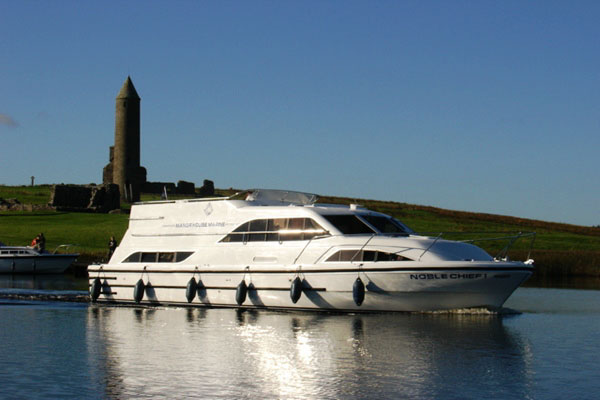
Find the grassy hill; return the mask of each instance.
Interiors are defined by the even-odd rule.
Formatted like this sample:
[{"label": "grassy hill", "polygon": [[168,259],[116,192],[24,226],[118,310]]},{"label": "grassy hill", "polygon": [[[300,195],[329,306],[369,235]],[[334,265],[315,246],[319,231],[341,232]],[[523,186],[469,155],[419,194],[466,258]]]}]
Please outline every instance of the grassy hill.
[{"label": "grassy hill", "polygon": [[[468,232],[476,232],[478,237],[502,237],[519,232],[536,232],[535,245],[530,256],[536,260],[537,274],[543,276],[600,276],[600,228],[580,226],[488,214],[456,211],[396,202],[332,197],[320,197],[320,203],[346,204],[357,203],[370,209],[392,215],[420,233],[427,233],[434,237],[445,231],[442,237],[460,240],[471,239],[475,236]],[[60,244],[69,243],[76,244],[79,252],[84,254],[83,260],[101,259],[105,256],[109,238],[112,234],[120,240],[127,228],[128,214],[102,214],[57,212],[52,210],[32,211],[0,211],[0,240],[6,244],[21,245],[29,244],[32,238],[43,231],[47,239],[47,248],[51,250]],[[23,204],[44,205],[49,201],[51,186],[17,187],[0,185],[0,199],[16,198]],[[526,259],[530,250],[531,238],[521,238],[514,246],[509,255],[512,259]],[[496,255],[507,243],[508,239],[502,242],[476,242],[491,254]],[[226,196],[233,194],[236,190],[217,190],[218,195]],[[143,195],[141,200],[154,200],[160,197],[152,195]]]}]

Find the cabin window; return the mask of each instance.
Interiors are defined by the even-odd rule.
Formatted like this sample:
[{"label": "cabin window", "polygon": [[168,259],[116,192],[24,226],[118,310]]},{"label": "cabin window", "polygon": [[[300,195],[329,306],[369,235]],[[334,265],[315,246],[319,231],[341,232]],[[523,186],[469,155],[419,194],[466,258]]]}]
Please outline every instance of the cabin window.
[{"label": "cabin window", "polygon": [[127,257],[123,262],[140,262],[141,252],[136,252]]},{"label": "cabin window", "polygon": [[279,231],[281,236],[282,236],[282,240],[289,240],[287,241],[296,240],[303,240],[304,218],[292,218],[288,220],[288,225],[287,229]]},{"label": "cabin window", "polygon": [[270,233],[267,233],[267,241],[281,241],[279,232],[286,229],[288,223],[288,219],[282,218],[277,219],[271,219],[267,220],[267,231]]},{"label": "cabin window", "polygon": [[141,256],[141,262],[156,262],[157,258],[157,253],[151,253],[143,252]]},{"label": "cabin window", "polygon": [[357,217],[357,216],[353,214],[348,214],[346,215],[324,215],[324,219],[325,218],[333,225],[343,234],[372,234],[377,233]]},{"label": "cabin window", "polygon": [[183,261],[189,257],[194,253],[192,252],[135,252],[123,260],[123,263],[136,262],[145,262],[152,263],[156,262],[163,263],[175,263]]},{"label": "cabin window", "polygon": [[234,230],[234,232],[247,232],[249,229],[250,222],[246,222]]},{"label": "cabin window", "polygon": [[175,253],[171,252],[165,252],[167,253],[160,252],[162,253],[158,253],[158,261],[159,263],[163,263],[167,262],[170,263],[174,262],[175,257]]},{"label": "cabin window", "polygon": [[230,240],[227,241],[236,242],[245,242],[248,240],[248,236],[246,233],[249,229],[250,222],[246,222],[237,228],[233,231],[234,233],[230,235]]},{"label": "cabin window", "polygon": [[316,222],[313,220],[309,218],[305,218],[304,221],[304,229],[303,227],[304,233],[304,240],[308,240],[321,235],[325,232],[323,228]]},{"label": "cabin window", "polygon": [[179,262],[183,261],[189,257],[194,253],[192,252],[179,252],[175,253],[175,262]]},{"label": "cabin window", "polygon": [[360,255],[358,256],[362,256],[362,261],[370,261],[370,262],[378,260],[377,259],[377,255],[382,252],[372,251],[362,251]]},{"label": "cabin window", "polygon": [[413,260],[397,254],[380,251],[374,251],[368,250],[360,251],[357,249],[353,250],[342,250],[338,251],[328,258],[325,262],[347,262],[351,261],[358,262],[364,261],[365,262],[380,262],[403,261],[411,261]]},{"label": "cabin window", "polygon": [[360,254],[361,253],[357,250],[352,250],[348,251],[340,251],[339,260],[340,261],[345,261],[343,262],[355,260],[360,261],[361,259],[359,258]]},{"label": "cabin window", "polygon": [[283,241],[308,240],[318,236],[328,235],[328,232],[321,227],[318,223],[309,218],[280,218],[276,219],[262,219],[250,221],[241,225],[220,241],[223,242],[236,242],[259,241]]},{"label": "cabin window", "polygon": [[265,241],[267,234],[267,219],[260,219],[258,220],[254,220],[249,223],[249,232],[255,232],[249,234],[248,241]]}]

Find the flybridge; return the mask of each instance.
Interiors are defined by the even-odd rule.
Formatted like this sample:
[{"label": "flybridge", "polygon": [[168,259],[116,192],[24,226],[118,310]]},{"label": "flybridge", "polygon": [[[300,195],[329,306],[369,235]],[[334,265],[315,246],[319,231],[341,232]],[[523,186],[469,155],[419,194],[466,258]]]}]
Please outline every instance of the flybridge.
[{"label": "flybridge", "polygon": [[178,202],[201,202],[212,201],[235,200],[243,200],[253,202],[264,205],[314,205],[320,196],[316,194],[292,191],[265,189],[254,189],[246,191],[240,192],[228,197],[219,197],[178,200],[163,200],[135,203],[136,205],[153,204],[166,204]]},{"label": "flybridge", "polygon": [[317,201],[319,196],[315,194],[301,192],[265,189],[255,189],[248,192],[246,199],[248,201],[253,201],[265,204],[287,204],[308,205],[312,205]]}]

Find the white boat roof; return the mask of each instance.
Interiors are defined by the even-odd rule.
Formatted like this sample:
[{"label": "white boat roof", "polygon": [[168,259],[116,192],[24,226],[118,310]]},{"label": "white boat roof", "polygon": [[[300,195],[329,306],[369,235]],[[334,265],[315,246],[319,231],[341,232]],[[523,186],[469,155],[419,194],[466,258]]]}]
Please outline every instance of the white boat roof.
[{"label": "white boat roof", "polygon": [[317,200],[319,196],[315,194],[301,192],[280,190],[264,189],[254,189],[249,191],[245,201],[254,201],[266,205],[285,204],[308,205],[314,204]]},{"label": "white boat roof", "polygon": [[[220,202],[227,203],[228,206],[236,209],[248,207],[250,208],[268,206],[273,207],[270,209],[289,209],[290,206],[296,206],[301,208],[306,207],[314,209],[326,210],[333,213],[343,213],[349,210],[354,211],[365,211],[376,214],[380,214],[356,204],[344,205],[346,204],[334,204],[316,203],[319,197],[317,194],[296,191],[265,189],[253,189],[240,192],[228,197],[197,198],[189,199],[152,201],[135,203],[135,206],[170,204],[197,203],[216,202],[215,205]],[[135,207],[137,213],[142,212],[139,207]]]}]

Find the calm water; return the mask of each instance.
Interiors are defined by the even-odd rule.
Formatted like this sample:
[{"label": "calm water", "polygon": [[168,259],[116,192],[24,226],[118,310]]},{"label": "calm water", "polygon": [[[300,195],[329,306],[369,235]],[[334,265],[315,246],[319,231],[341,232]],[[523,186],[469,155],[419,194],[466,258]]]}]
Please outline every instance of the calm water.
[{"label": "calm water", "polygon": [[[358,398],[476,399],[485,398],[543,399],[599,399],[600,392],[600,290],[547,289],[519,288],[505,305],[523,313],[515,315],[404,314],[361,315],[201,309],[108,307],[74,303],[0,299],[0,398],[54,398],[250,398],[285,399]],[[85,281],[67,278],[44,279],[18,278],[0,278],[0,293],[12,292],[74,290],[85,288]]]}]

